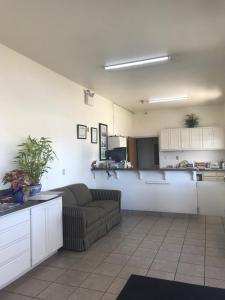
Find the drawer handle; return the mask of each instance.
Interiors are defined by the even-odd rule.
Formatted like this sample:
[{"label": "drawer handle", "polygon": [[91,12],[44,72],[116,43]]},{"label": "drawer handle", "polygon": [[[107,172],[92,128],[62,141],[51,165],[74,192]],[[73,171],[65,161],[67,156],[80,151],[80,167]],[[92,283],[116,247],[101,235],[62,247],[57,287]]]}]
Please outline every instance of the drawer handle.
[{"label": "drawer handle", "polygon": [[169,184],[169,182],[164,180],[160,180],[162,181],[145,181],[146,184]]}]

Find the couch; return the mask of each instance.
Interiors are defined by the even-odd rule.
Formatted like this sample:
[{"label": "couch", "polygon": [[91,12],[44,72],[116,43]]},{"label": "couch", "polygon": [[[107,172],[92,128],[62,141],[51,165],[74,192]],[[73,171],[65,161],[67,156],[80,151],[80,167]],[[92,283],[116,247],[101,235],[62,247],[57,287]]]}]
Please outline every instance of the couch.
[{"label": "couch", "polygon": [[63,192],[62,199],[63,197],[63,230],[64,248],[67,249],[79,251],[85,251],[94,241],[103,236],[113,228],[117,224],[121,222],[121,192],[117,190],[89,189],[85,184],[74,184],[59,188],[53,190]]}]

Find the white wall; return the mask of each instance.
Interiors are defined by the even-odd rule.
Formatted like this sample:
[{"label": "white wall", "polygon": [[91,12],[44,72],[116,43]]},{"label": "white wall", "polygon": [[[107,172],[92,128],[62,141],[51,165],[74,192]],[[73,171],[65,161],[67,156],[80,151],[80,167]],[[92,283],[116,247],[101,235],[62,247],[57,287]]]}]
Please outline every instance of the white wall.
[{"label": "white wall", "polygon": [[[76,135],[76,125],[80,123],[89,126],[97,127],[99,122],[108,124],[109,134],[118,134],[131,135],[132,114],[125,110],[115,105],[110,101],[98,95],[94,96],[94,108],[84,104],[83,87],[48,69],[0,44],[0,106],[1,110],[0,123],[0,135],[1,139],[0,150],[0,180],[5,172],[10,170],[15,167],[12,162],[17,150],[16,145],[29,135],[36,137],[46,136],[52,139],[55,151],[59,159],[53,162],[52,168],[47,176],[42,179],[43,189],[47,189],[72,183],[79,182],[84,182],[91,186],[95,185],[90,169],[91,162],[99,158],[99,144],[90,144],[90,131],[87,140],[77,140]],[[65,168],[65,176],[62,175],[62,168]],[[4,187],[0,183],[0,188]]]},{"label": "white wall", "polygon": [[133,136],[140,137],[159,136],[160,130],[164,128],[169,128],[184,127],[184,119],[186,114],[190,113],[194,113],[198,115],[200,119],[200,126],[209,126],[213,125],[224,126],[224,104],[215,104],[217,105],[203,106],[197,106],[180,108],[155,110],[149,111],[148,114],[140,113],[136,113],[134,116],[134,127]]}]

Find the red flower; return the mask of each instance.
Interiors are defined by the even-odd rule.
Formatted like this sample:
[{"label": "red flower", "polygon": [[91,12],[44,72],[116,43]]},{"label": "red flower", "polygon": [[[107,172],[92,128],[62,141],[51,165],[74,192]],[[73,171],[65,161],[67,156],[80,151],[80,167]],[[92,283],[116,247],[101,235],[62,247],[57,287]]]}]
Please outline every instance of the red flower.
[{"label": "red flower", "polygon": [[11,183],[12,190],[15,192],[21,188],[23,188],[32,184],[32,182],[28,177],[28,176],[24,171],[17,169],[15,169],[10,172],[6,173],[2,180],[3,184]]}]

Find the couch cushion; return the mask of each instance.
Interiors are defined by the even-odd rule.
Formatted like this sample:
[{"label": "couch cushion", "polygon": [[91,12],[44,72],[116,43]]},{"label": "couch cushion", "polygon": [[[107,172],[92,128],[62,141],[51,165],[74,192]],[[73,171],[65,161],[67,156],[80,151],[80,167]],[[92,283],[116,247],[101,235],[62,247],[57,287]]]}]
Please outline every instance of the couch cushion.
[{"label": "couch cushion", "polygon": [[103,209],[108,213],[116,209],[119,209],[119,202],[114,200],[98,200],[96,201],[92,201],[86,204],[86,207],[98,207]]},{"label": "couch cushion", "polygon": [[86,220],[86,227],[87,227],[98,221],[103,221],[104,219],[105,213],[104,209],[97,207],[82,207],[82,211],[84,212]]},{"label": "couch cushion", "polygon": [[92,196],[90,191],[86,185],[84,184],[75,184],[65,187],[69,189],[70,189],[73,194],[75,197],[79,206],[82,206],[86,204],[91,201],[92,201]]},{"label": "couch cushion", "polygon": [[64,207],[76,207],[77,205],[77,201],[74,195],[71,190],[65,187],[61,187],[63,188],[58,188],[51,191],[62,192],[63,192],[62,198],[63,206]]}]

